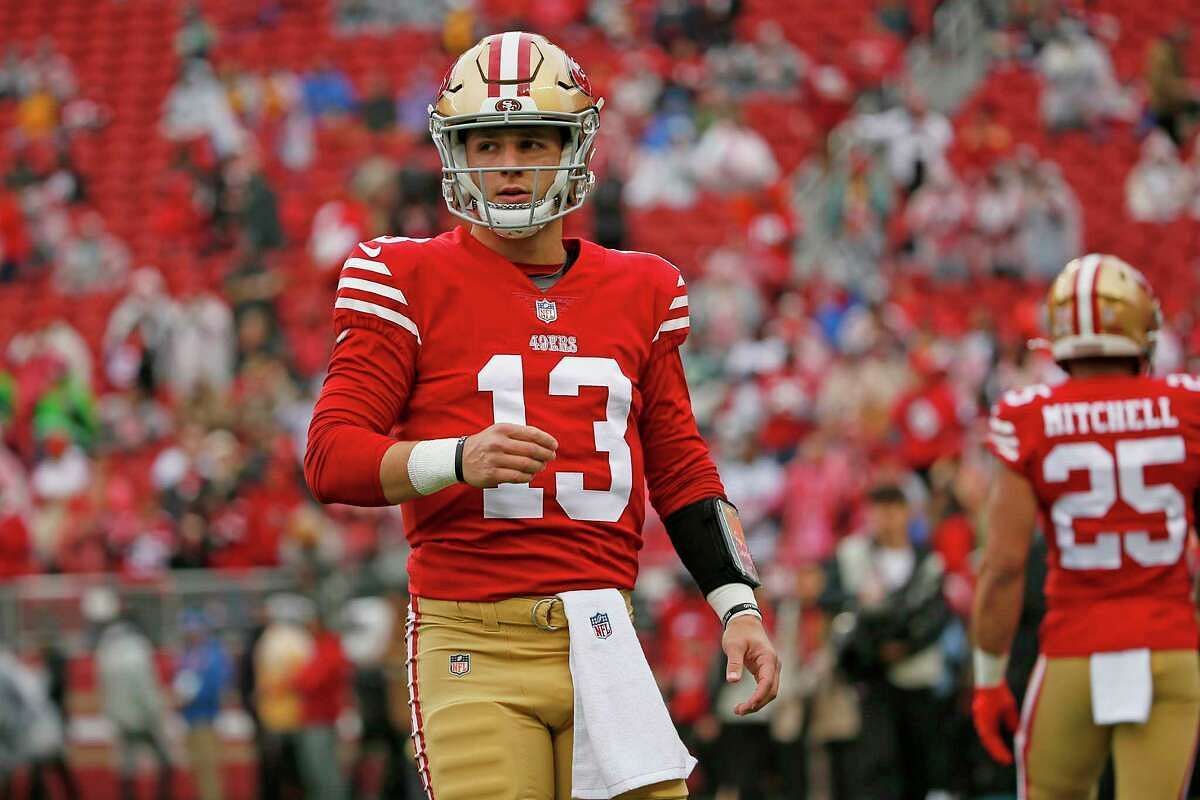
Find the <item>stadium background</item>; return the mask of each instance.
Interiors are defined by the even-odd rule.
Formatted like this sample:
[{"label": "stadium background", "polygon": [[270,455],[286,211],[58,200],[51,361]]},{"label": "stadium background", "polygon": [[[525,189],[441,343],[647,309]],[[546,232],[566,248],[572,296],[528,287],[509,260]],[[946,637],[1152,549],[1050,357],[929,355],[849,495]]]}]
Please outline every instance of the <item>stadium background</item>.
[{"label": "stadium background", "polygon": [[[733,731],[707,681],[719,631],[702,601],[688,591],[657,520],[649,521],[639,604],[647,647],[677,719],[697,741],[735,741],[764,759],[753,768],[779,797],[800,797],[795,769],[808,758],[819,791],[845,721],[826,709],[825,735],[795,721],[830,675],[821,567],[843,537],[861,528],[864,492],[884,482],[900,484],[912,504],[912,534],[946,559],[945,597],[960,617],[969,607],[986,471],[983,412],[1002,390],[1056,376],[1045,353],[1025,348],[1040,333],[1039,304],[1047,280],[1070,257],[1092,249],[1114,253],[1145,270],[1163,298],[1166,316],[1157,369],[1199,369],[1200,154],[1193,131],[1200,107],[1199,48],[1188,31],[1200,18],[1192,0],[944,0],[560,0],[203,0],[0,0],[0,642],[39,669],[54,650],[65,656],[70,761],[94,798],[116,796],[110,729],[101,715],[84,597],[110,586],[157,646],[163,684],[169,688],[181,645],[180,614],[202,610],[236,660],[267,596],[281,590],[309,592],[334,614],[348,597],[402,596],[404,543],[397,512],[314,506],[299,471],[306,425],[332,339],[328,315],[339,263],[355,242],[382,234],[428,236],[447,227],[424,110],[452,56],[484,34],[522,27],[548,35],[581,62],[605,98],[595,197],[567,228],[611,246],[657,252],[678,264],[690,283],[692,332],[685,358],[697,413],[766,574],[765,593],[792,686],[771,715]],[[221,719],[229,796],[249,796],[254,739],[232,680]],[[945,736],[970,736],[960,705],[962,627],[946,629]],[[973,750],[951,787],[971,797],[1004,783]],[[342,731],[346,758],[353,752],[355,705],[348,691]],[[22,774],[19,754],[0,756],[0,774]],[[176,772],[178,797],[191,796],[186,765]]]}]

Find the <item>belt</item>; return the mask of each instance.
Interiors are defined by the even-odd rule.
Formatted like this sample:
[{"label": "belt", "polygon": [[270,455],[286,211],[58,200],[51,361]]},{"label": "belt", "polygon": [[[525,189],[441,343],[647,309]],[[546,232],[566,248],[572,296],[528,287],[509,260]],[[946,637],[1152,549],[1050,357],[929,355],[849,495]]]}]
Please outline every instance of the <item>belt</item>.
[{"label": "belt", "polygon": [[[492,602],[454,601],[436,600],[421,598],[419,602],[422,608],[431,613],[451,613],[460,617],[486,623],[497,622],[518,625],[531,625],[545,631],[555,631],[567,628],[567,620],[562,599],[556,596],[539,597],[518,597]],[[629,591],[621,590],[628,609],[632,610]]]}]

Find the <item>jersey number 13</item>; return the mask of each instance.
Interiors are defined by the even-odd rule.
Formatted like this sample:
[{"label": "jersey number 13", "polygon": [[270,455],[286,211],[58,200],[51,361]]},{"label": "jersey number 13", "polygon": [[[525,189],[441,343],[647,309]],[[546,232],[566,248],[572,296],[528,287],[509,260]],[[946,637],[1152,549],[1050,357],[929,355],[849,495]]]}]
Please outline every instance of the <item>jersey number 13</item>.
[{"label": "jersey number 13", "polygon": [[[632,382],[622,372],[617,362],[610,358],[566,356],[549,372],[549,395],[554,396],[578,396],[580,388],[586,386],[606,388],[608,393],[605,419],[593,422],[596,451],[607,453],[611,475],[611,486],[606,490],[585,489],[583,472],[558,472],[555,477],[556,500],[568,517],[575,520],[614,522],[620,518],[628,504],[632,487],[632,463],[630,449],[625,439],[632,400]],[[493,355],[478,374],[478,389],[492,394],[495,423],[526,425],[523,366],[521,355]],[[544,517],[543,489],[516,483],[483,490],[485,518],[521,519]]]}]

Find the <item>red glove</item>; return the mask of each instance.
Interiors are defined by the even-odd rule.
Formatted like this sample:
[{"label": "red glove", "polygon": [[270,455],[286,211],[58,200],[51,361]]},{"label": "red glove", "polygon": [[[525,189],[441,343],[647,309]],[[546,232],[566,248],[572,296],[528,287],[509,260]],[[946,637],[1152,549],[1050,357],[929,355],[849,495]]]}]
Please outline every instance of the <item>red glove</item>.
[{"label": "red glove", "polygon": [[1001,683],[994,686],[975,689],[972,704],[972,715],[975,728],[984,747],[994,760],[1005,765],[1013,764],[1013,755],[1005,740],[1004,734],[1014,732],[1018,726],[1019,718],[1016,702],[1007,684]]}]

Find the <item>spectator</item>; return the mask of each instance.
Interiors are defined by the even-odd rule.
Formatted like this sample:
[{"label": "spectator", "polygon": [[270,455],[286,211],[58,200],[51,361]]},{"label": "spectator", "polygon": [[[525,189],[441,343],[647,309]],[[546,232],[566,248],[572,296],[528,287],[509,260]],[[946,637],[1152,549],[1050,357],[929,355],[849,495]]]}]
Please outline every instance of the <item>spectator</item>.
[{"label": "spectator", "polygon": [[367,93],[361,105],[360,112],[363,123],[369,131],[379,133],[391,130],[396,124],[397,113],[395,96],[385,75],[377,73],[371,76],[368,85]]},{"label": "spectator", "polygon": [[119,388],[131,388],[135,386],[148,396],[152,396],[171,379],[172,340],[179,324],[180,309],[167,292],[165,281],[158,271],[148,266],[134,272],[130,282],[130,291],[113,310],[108,319],[103,340],[107,374],[110,382]]},{"label": "spectator", "polygon": [[81,216],[76,232],[63,246],[63,253],[53,277],[57,290],[65,295],[80,295],[110,290],[121,287],[129,268],[130,257],[126,246],[107,230],[103,217],[98,212],[88,211]]},{"label": "spectator", "polygon": [[1142,222],[1167,223],[1177,218],[1183,212],[1191,188],[1188,174],[1171,139],[1164,132],[1155,130],[1143,140],[1140,159],[1127,177],[1125,188],[1127,213],[1135,220]]},{"label": "spectator", "polygon": [[78,496],[88,488],[92,472],[89,460],[81,449],[70,442],[69,437],[59,430],[48,434],[44,441],[45,457],[37,463],[32,472],[31,483],[35,498],[42,503],[62,503]]},{"label": "spectator", "polygon": [[303,98],[309,113],[316,119],[350,114],[354,112],[356,103],[353,86],[345,74],[327,59],[321,59],[303,81]]},{"label": "spectator", "polygon": [[1062,177],[1056,165],[1049,161],[1040,163],[1030,177],[1025,193],[1025,207],[1019,235],[1027,277],[1048,282],[1070,260],[1082,254],[1082,236],[1079,205],[1074,193]]},{"label": "spectator", "polygon": [[8,739],[0,748],[0,789],[9,790],[3,783],[5,767],[3,754],[6,750],[17,765],[28,765],[30,769],[30,794],[34,797],[45,796],[45,771],[53,770],[57,773],[65,794],[72,800],[79,797],[78,789],[65,761],[65,738],[63,726],[50,698],[46,677],[21,661],[6,649],[0,649],[0,697],[4,700],[5,722],[0,724],[0,739]]},{"label": "spectator", "polygon": [[341,266],[347,253],[359,242],[370,238],[368,231],[370,209],[360,200],[347,194],[341,198],[328,201],[319,208],[314,216],[308,245],[309,253],[315,265],[322,270],[330,270]]},{"label": "spectator", "polygon": [[221,394],[228,390],[233,380],[235,352],[234,320],[232,311],[221,298],[214,294],[203,292],[181,301],[173,322],[168,356],[172,371],[168,377],[172,388],[178,396],[188,398],[202,388]]},{"label": "spectator", "polygon": [[[32,798],[42,797],[48,783],[48,774],[56,775],[64,797],[68,800],[75,800],[81,796],[76,779],[67,761],[66,743],[67,717],[66,695],[67,687],[67,660],[61,648],[48,639],[41,649],[40,694],[44,694],[47,704],[44,713],[56,720],[61,736],[57,747],[47,747],[43,750],[49,755],[34,762],[31,779],[30,794]],[[48,729],[52,723],[48,720],[43,723]]]},{"label": "spectator", "polygon": [[170,800],[172,789],[172,770],[164,728],[166,710],[151,641],[128,620],[114,619],[103,630],[96,647],[97,668],[104,713],[115,729],[117,740],[121,794],[122,800],[132,800],[135,796],[136,753],[141,748],[149,749],[158,763],[158,778],[156,796],[159,800]]},{"label": "spectator", "polygon": [[298,674],[311,659],[315,648],[314,640],[307,627],[308,621],[316,612],[311,600],[294,595],[273,595],[267,602],[267,625],[254,647],[254,683],[257,717],[261,725],[263,739],[260,758],[260,797],[264,800],[280,800],[285,786],[295,786],[297,782],[297,737],[304,723],[302,697],[294,683]]},{"label": "spectator", "polygon": [[337,633],[327,627],[318,612],[309,619],[309,629],[313,642],[313,653],[292,679],[291,684],[299,696],[303,726],[298,740],[300,772],[308,798],[312,800],[343,800],[347,795],[338,755],[337,721],[343,707],[343,693],[349,674],[349,665]]},{"label": "spectator", "polygon": [[17,123],[20,134],[29,140],[35,141],[47,139],[56,132],[59,122],[60,106],[50,89],[44,86],[40,78],[36,88],[24,95],[18,104],[17,113]]},{"label": "spectator", "polygon": [[263,252],[278,248],[284,244],[284,236],[279,215],[277,197],[261,167],[256,156],[249,152],[230,162],[226,170],[227,203],[230,213],[247,237],[248,245],[258,251]]},{"label": "spectator", "polygon": [[1041,99],[1043,119],[1052,130],[1093,127],[1099,121],[1124,114],[1125,100],[1115,77],[1109,55],[1102,45],[1088,33],[1082,23],[1074,20],[1065,20],[1060,24],[1058,33],[1042,50],[1038,57],[1038,67],[1046,84]]},{"label": "spectator", "polygon": [[916,379],[914,386],[899,398],[892,411],[893,428],[898,433],[899,457],[928,485],[930,481],[930,471],[938,461],[957,457],[963,445],[966,422],[974,410],[962,402],[948,374],[950,354],[934,345],[923,349],[914,348],[909,360]]},{"label": "spectator", "polygon": [[206,61],[194,60],[183,64],[181,78],[171,90],[164,103],[161,131],[164,136],[172,141],[189,142],[201,138],[206,139],[220,159],[236,155],[246,146],[247,134],[234,113],[223,85],[217,80],[210,65]]},{"label": "spectator", "polygon": [[363,727],[359,738],[359,753],[352,772],[354,798],[363,797],[368,755],[373,748],[382,747],[387,761],[383,778],[382,797],[402,799],[407,792],[404,785],[406,758],[404,752],[404,738],[391,716],[393,702],[389,696],[389,683],[385,668],[388,648],[396,636],[395,611],[393,606],[384,596],[362,596],[346,604],[343,613],[347,626],[345,637],[345,651],[353,666],[353,687]]},{"label": "spectator", "polygon": [[757,79],[757,89],[770,92],[795,92],[805,78],[809,68],[808,58],[787,39],[782,27],[777,22],[763,22],[757,27],[755,47]]},{"label": "spectator", "polygon": [[1147,112],[1156,125],[1170,135],[1176,145],[1183,148],[1200,110],[1200,96],[1193,87],[1185,68],[1185,56],[1192,40],[1189,28],[1181,26],[1154,40],[1147,50],[1145,77],[1147,88]]},{"label": "spectator", "polygon": [[967,268],[963,243],[969,220],[970,204],[965,189],[946,164],[931,172],[928,180],[913,194],[904,212],[904,220],[912,239],[914,255],[925,268],[941,279],[965,277]]},{"label": "spectator", "polygon": [[729,192],[751,192],[763,190],[776,181],[779,175],[779,168],[770,147],[758,133],[743,124],[733,112],[723,114],[707,128],[696,144],[692,156],[694,173],[700,186],[710,191]]},{"label": "spectator", "polygon": [[945,153],[953,138],[953,130],[945,116],[929,109],[924,97],[914,92],[909,94],[906,105],[878,113],[861,115],[854,123],[854,133],[863,141],[882,144],[886,149],[889,168],[894,184],[910,194],[920,187],[928,175],[945,167]]},{"label": "spectator", "polygon": [[187,749],[200,800],[219,800],[223,797],[221,745],[215,726],[223,695],[232,673],[231,663],[220,642],[213,633],[207,620],[201,612],[187,612],[180,623],[185,646],[173,684],[174,691],[187,727]]},{"label": "spectator", "polygon": [[975,187],[972,226],[978,245],[975,268],[981,273],[1004,274],[1018,274],[1021,261],[1017,248],[1017,236],[1025,199],[1022,184],[1009,165],[1002,162],[993,165],[980,185]]},{"label": "spectator", "polygon": [[198,2],[189,2],[183,11],[183,24],[175,35],[175,51],[183,62],[195,59],[207,59],[217,40],[217,31],[205,18]]},{"label": "spectator", "polygon": [[633,154],[629,181],[625,184],[624,201],[634,207],[651,207],[661,205],[680,208],[692,205],[696,196],[693,170],[692,143],[694,136],[694,126],[689,118],[683,115],[673,115],[664,122],[665,140],[660,146],[642,146]]},{"label": "spectator", "polygon": [[960,141],[962,150],[973,166],[990,167],[997,157],[1005,155],[1012,149],[1014,138],[1011,130],[998,117],[996,106],[990,102],[985,102],[973,113],[968,116],[961,128]]},{"label": "spectator", "polygon": [[826,570],[826,586],[821,602],[830,614],[849,614],[834,628],[840,668],[861,685],[863,728],[856,745],[859,791],[866,797],[893,797],[905,800],[923,800],[930,791],[948,789],[950,756],[943,726],[948,707],[935,690],[945,679],[945,664],[939,641],[952,616],[942,594],[943,568],[940,557],[913,543],[909,537],[910,512],[905,493],[895,484],[879,484],[868,495],[867,530],[844,539]]}]

